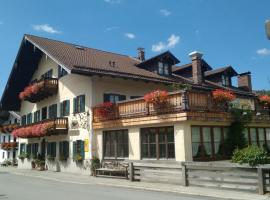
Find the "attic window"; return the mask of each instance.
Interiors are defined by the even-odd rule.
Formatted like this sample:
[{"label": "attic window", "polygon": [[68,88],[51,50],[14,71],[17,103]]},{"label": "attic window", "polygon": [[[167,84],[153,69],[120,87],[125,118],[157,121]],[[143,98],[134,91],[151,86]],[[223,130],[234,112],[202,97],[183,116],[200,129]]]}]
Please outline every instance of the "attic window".
[{"label": "attic window", "polygon": [[84,47],[77,45],[74,47],[79,50],[84,50]]},{"label": "attic window", "polygon": [[115,67],[116,65],[117,64],[113,61],[109,61],[109,65],[112,67]]},{"label": "attic window", "polygon": [[225,86],[229,86],[230,84],[230,80],[229,76],[223,75],[222,76],[222,85]]},{"label": "attic window", "polygon": [[169,75],[169,67],[168,63],[159,62],[158,65],[158,73],[161,75]]}]

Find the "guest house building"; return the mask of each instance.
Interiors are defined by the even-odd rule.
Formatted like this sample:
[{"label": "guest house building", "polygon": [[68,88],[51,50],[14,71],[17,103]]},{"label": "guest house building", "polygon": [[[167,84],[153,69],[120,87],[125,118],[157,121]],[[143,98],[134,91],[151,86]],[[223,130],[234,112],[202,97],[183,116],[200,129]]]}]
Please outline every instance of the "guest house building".
[{"label": "guest house building", "polygon": [[17,164],[18,148],[18,143],[17,138],[12,135],[11,133],[14,129],[19,127],[20,117],[17,113],[13,112],[0,111],[0,164]]},{"label": "guest house building", "polygon": [[[25,35],[22,41],[10,75],[1,100],[1,109],[17,111],[21,114],[21,126],[13,132],[14,136],[19,138],[19,154],[27,154],[29,158],[19,160],[19,168],[31,168],[31,161],[38,156],[46,160],[46,167],[50,170],[76,172],[88,172],[91,158],[95,155],[102,160],[110,159],[123,160],[137,160],[144,161],[151,160],[189,161],[198,160],[202,161],[226,159],[224,144],[232,118],[227,105],[220,106],[214,101],[213,90],[230,91],[236,98],[232,102],[235,107],[252,110],[252,120],[245,132],[248,143],[261,146],[270,144],[269,108],[265,108],[260,102],[257,96],[252,92],[251,72],[239,73],[231,66],[225,66],[219,69],[209,65],[200,52],[189,53],[190,63],[181,66],[180,60],[169,51],[164,52],[151,58],[146,58],[144,48],[138,48],[137,56],[129,56],[95,49],[31,35]],[[161,105],[151,100],[151,96],[157,94],[163,94],[166,99]],[[237,86],[232,85],[233,76],[239,81]],[[147,102],[145,94],[151,95]]]}]

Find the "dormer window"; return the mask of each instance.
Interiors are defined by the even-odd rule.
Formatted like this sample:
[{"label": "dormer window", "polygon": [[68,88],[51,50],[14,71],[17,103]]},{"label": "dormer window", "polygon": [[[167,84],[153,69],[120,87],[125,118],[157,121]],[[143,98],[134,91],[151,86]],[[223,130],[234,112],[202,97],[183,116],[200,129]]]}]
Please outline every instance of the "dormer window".
[{"label": "dormer window", "polygon": [[158,73],[161,75],[169,75],[169,67],[168,63],[159,62],[158,65]]},{"label": "dormer window", "polygon": [[225,86],[229,86],[230,84],[230,80],[229,76],[223,75],[222,76],[222,85]]}]

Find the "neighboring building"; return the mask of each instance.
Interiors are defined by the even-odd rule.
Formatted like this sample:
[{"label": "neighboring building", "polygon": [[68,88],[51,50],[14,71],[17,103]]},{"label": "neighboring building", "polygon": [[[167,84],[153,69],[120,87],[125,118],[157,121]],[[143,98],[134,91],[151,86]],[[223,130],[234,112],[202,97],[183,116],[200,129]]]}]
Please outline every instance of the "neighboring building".
[{"label": "neighboring building", "polygon": [[0,163],[2,163],[6,161],[17,162],[18,143],[16,138],[13,137],[11,133],[15,128],[19,126],[20,120],[20,119],[19,115],[13,112],[8,112],[0,111],[0,159]]},{"label": "neighboring building", "polygon": [[[202,58],[202,54],[197,52],[190,53],[191,63],[179,67],[175,66],[180,62],[171,52],[167,51],[149,59],[145,59],[145,51],[139,47],[137,58],[76,45],[30,35],[25,35],[1,100],[2,109],[19,111],[22,117],[21,122],[23,128],[19,132],[19,150],[20,154],[26,153],[35,156],[39,155],[45,159],[49,170],[76,172],[86,172],[90,165],[90,160],[94,155],[102,159],[153,160],[168,160],[181,161],[225,159],[223,142],[226,136],[226,131],[231,121],[230,113],[225,110],[214,105],[211,90],[219,88],[232,90],[237,96],[236,102],[238,106],[251,108],[254,112],[254,117],[246,134],[249,143],[261,145],[270,143],[269,111],[261,107],[255,94],[252,93],[251,77],[250,73],[239,74],[230,66],[214,69]],[[189,90],[179,90],[169,94],[169,107],[163,108],[157,108],[151,104],[147,104],[142,97],[147,93],[157,89],[173,91],[172,87],[175,83],[191,85]],[[117,104],[110,111],[109,116],[99,116],[97,105],[109,101]],[[20,168],[31,168],[31,158],[18,163]],[[233,86],[231,78],[238,76],[238,87]],[[40,124],[46,125],[45,131],[40,131]]]}]

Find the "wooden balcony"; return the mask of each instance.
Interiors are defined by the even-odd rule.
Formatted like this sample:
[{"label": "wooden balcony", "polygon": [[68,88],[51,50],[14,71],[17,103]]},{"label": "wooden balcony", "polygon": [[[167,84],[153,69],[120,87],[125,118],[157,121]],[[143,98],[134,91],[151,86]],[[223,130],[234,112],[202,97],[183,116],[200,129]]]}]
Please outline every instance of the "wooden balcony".
[{"label": "wooden balcony", "polygon": [[[226,105],[216,105],[213,100],[212,96],[210,92],[200,92],[194,91],[188,92],[182,91],[184,92],[178,92],[170,93],[168,97],[168,103],[164,106],[158,107],[152,104],[148,104],[141,98],[121,102],[117,103],[107,115],[102,117],[98,113],[99,107],[93,107],[93,125],[94,129],[123,127],[127,126],[151,124],[158,123],[169,123],[179,121],[184,121],[188,120],[193,121],[230,122],[232,119],[229,109]],[[254,112],[253,122],[270,122],[270,115],[264,112],[263,114],[258,115],[258,112]]]},{"label": "wooden balcony", "polygon": [[4,150],[9,150],[16,149],[18,147],[18,143],[16,142],[6,142],[1,144],[1,148]]},{"label": "wooden balcony", "polygon": [[16,129],[13,133],[15,137],[26,138],[37,138],[45,136],[52,136],[59,135],[63,135],[68,133],[69,126],[68,122],[68,118],[58,118],[54,119],[49,119],[43,120],[39,122],[34,123],[20,126],[20,127]]},{"label": "wooden balcony", "polygon": [[10,133],[15,129],[19,127],[19,124],[7,124],[5,125],[0,125],[0,133]]},{"label": "wooden balcony", "polygon": [[58,90],[58,79],[56,78],[44,78],[46,79],[42,79],[35,83],[33,84],[37,84],[38,91],[36,93],[32,93],[28,96],[23,99],[26,101],[30,101],[28,102],[34,103],[38,102],[44,99],[54,95],[57,94]]}]

